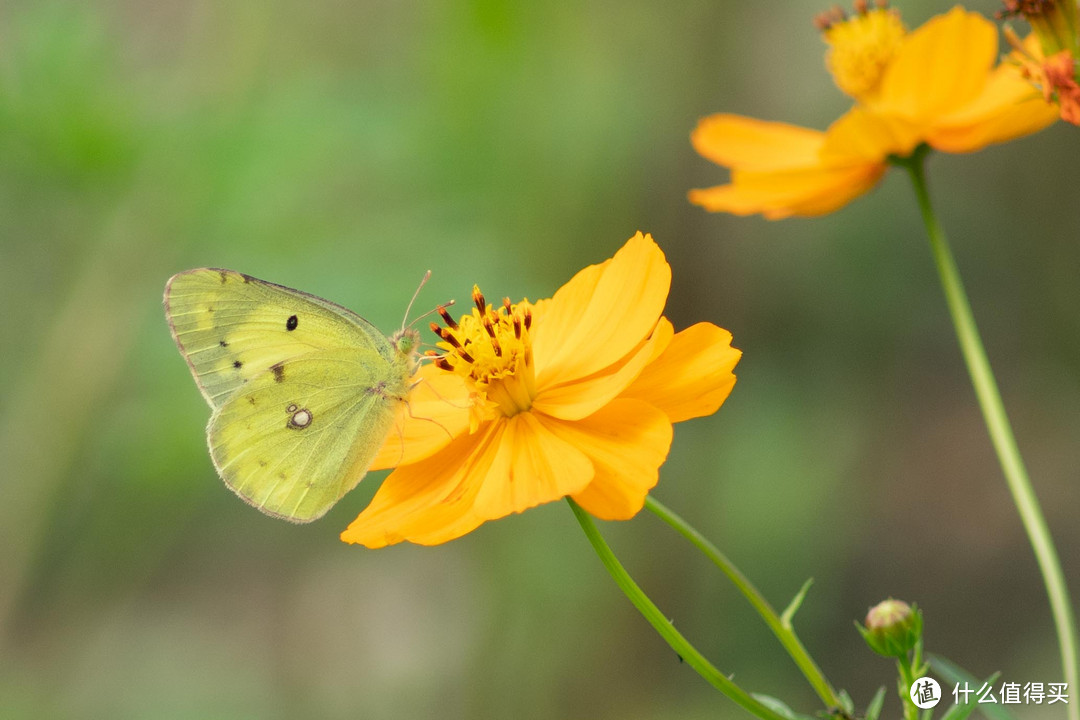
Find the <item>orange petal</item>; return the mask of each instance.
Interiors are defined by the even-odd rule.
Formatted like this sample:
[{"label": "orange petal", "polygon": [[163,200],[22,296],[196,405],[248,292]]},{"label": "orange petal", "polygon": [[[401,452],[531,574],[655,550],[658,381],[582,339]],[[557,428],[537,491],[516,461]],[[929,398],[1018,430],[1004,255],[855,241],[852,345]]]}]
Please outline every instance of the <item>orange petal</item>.
[{"label": "orange petal", "polygon": [[732,371],[741,356],[741,351],[731,347],[732,336],[729,332],[710,323],[699,323],[676,334],[662,355],[649,365],[635,381],[620,397],[642,400],[663,411],[672,423],[713,414],[729,395],[736,378]]},{"label": "orange petal", "polygon": [[781,169],[813,163],[824,139],[822,132],[783,123],[768,122],[742,116],[726,114],[715,114],[700,120],[690,139],[696,151],[704,157],[725,167],[760,171]]},{"label": "orange petal", "polygon": [[533,402],[533,409],[564,420],[576,420],[590,415],[606,405],[627,388],[652,360],[662,353],[672,339],[673,329],[669,322],[661,318],[649,339],[622,361],[588,377],[556,385],[541,388]]},{"label": "orange petal", "polygon": [[436,544],[463,535],[484,521],[470,512],[482,479],[486,477],[494,457],[493,448],[498,445],[502,423],[491,423],[478,433],[459,437],[440,452],[412,464],[401,466],[386,478],[369,505],[341,534],[342,541],[377,548],[407,540],[429,544]]},{"label": "orange petal", "polygon": [[555,293],[540,320],[535,322],[533,342],[537,387],[560,384],[599,372],[621,360],[638,346],[652,331],[663,309],[670,286],[671,272],[662,252],[650,236],[638,232],[606,263],[585,268]]},{"label": "orange petal", "polygon": [[1018,67],[1006,61],[993,71],[979,96],[961,110],[942,117],[928,133],[927,142],[937,149],[953,153],[971,152],[995,143],[1004,142],[1036,132],[1054,123],[1058,117],[1057,108],[1044,100],[1041,94],[1022,76]]},{"label": "orange petal", "polygon": [[408,402],[399,409],[395,423],[369,470],[383,469],[413,462],[436,452],[468,429],[470,398],[465,382],[461,377],[428,364],[421,367],[412,379],[413,387]]},{"label": "orange petal", "polygon": [[903,119],[880,115],[856,106],[835,121],[827,131],[821,153],[824,164],[882,163],[891,155],[908,156],[921,141],[921,129]]},{"label": "orange petal", "polygon": [[879,96],[870,104],[874,111],[911,119],[921,123],[931,122],[937,117],[965,105],[980,93],[997,56],[997,29],[991,22],[980,15],[957,6],[947,13],[936,16],[908,35],[897,54],[890,63],[882,79]]},{"label": "orange petal", "polygon": [[642,508],[647,492],[657,484],[659,467],[666,459],[672,439],[672,426],[665,414],[647,403],[638,400],[618,399],[585,420],[570,423],[555,421],[546,422],[553,433],[585,453],[592,463],[595,473],[591,482],[582,490],[572,495],[575,500],[593,515],[606,520],[618,520],[631,518]]},{"label": "orange petal", "polygon": [[502,422],[504,429],[493,452],[494,457],[476,495],[474,513],[486,520],[495,519],[579,492],[593,479],[593,468],[587,456],[571,444],[561,439],[537,418],[538,413],[522,412]]},{"label": "orange petal", "polygon": [[794,215],[805,216],[817,216],[833,212],[873,188],[887,168],[884,162],[861,162],[836,166],[821,165],[780,172],[763,172],[733,171],[731,184],[705,189],[691,190],[688,197],[691,202],[713,212],[728,212],[738,215],[748,215],[760,213],[769,219],[780,219]]}]

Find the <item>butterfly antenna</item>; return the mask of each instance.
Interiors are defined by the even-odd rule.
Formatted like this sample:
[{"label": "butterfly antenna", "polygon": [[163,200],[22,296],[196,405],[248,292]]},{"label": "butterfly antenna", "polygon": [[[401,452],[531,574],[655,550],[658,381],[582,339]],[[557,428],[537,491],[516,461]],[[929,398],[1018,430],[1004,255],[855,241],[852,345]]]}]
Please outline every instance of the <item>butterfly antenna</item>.
[{"label": "butterfly antenna", "polygon": [[446,308],[454,305],[455,301],[452,299],[446,303],[426,312],[413,320],[409,325],[410,327],[424,318],[437,312],[445,318],[449,316],[445,312]]},{"label": "butterfly antenna", "polygon": [[404,331],[407,326],[407,319],[413,305],[418,296],[419,292],[431,277],[431,270],[428,270],[422,278],[407,307],[405,315],[402,325],[402,331]]}]

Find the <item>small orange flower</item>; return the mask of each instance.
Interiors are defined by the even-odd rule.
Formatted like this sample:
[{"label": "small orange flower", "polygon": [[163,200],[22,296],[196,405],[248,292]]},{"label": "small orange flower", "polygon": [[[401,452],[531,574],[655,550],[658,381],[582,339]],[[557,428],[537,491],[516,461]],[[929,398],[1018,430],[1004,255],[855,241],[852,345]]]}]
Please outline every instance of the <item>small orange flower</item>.
[{"label": "small orange flower", "polygon": [[570,496],[593,515],[605,519],[629,519],[641,509],[670,447],[673,423],[714,413],[728,396],[736,378],[732,371],[742,353],[731,347],[730,332],[703,322],[676,334],[663,313],[672,271],[652,237],[638,233],[608,261],[582,269],[550,299],[491,305],[474,289],[475,310],[456,321],[443,311],[446,327],[437,327],[444,355],[420,370],[410,404],[375,461],[373,469],[395,466],[369,505],[341,535],[343,541],[376,548],[405,540],[426,545],[442,543],[466,534],[484,522]]},{"label": "small orange flower", "polygon": [[814,216],[832,212],[874,187],[888,167],[890,157],[907,157],[922,143],[946,152],[963,153],[1030,134],[1054,122],[1058,110],[1044,101],[1026,79],[1015,57],[995,65],[998,50],[997,29],[985,18],[957,7],[908,34],[895,11],[881,6],[870,8],[863,1],[852,18],[831,13],[818,20],[829,48],[826,62],[838,86],[856,100],[856,106],[823,132],[733,115],[715,115],[703,119],[690,137],[697,152],[732,171],[730,184],[690,192],[690,201],[709,210],[743,215],[761,213],[770,220],[795,215]]},{"label": "small orange flower", "polygon": [[1004,0],[1002,10],[997,13],[998,18],[1022,17],[1031,26],[1033,35],[1037,36],[1042,56],[1049,57],[1055,55],[1063,50],[1068,50],[1075,56],[1080,50],[1080,18],[1076,0]]},{"label": "small orange flower", "polygon": [[1042,67],[1046,80],[1044,87],[1044,94],[1047,100],[1056,99],[1060,107],[1062,119],[1074,125],[1080,125],[1080,85],[1076,81],[1077,65],[1070,50],[1063,50],[1046,59]]},{"label": "small orange flower", "polygon": [[[1007,14],[1023,15],[1035,30],[1024,43],[1010,27],[1005,25],[1005,37],[1014,48],[1015,61],[1024,77],[1041,93],[1043,99],[1061,109],[1062,120],[1080,126],[1080,85],[1077,81],[1077,56],[1080,52],[1080,39],[1077,35],[1076,1],[1070,0],[1064,3],[1048,2],[1036,2],[1019,4]],[[1071,9],[1071,13],[1062,12],[1066,8]]]}]

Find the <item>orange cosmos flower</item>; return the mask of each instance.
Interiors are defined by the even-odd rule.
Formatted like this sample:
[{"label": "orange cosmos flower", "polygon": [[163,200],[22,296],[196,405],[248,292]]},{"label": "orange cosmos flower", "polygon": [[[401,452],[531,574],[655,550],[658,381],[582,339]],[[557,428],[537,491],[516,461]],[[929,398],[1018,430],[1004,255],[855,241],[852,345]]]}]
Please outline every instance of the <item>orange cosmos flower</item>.
[{"label": "orange cosmos flower", "polygon": [[671,445],[673,423],[716,412],[736,381],[732,371],[742,353],[732,348],[730,332],[704,322],[677,333],[662,313],[670,285],[670,267],[652,237],[638,233],[608,261],[582,269],[550,299],[493,306],[474,288],[475,310],[455,321],[443,310],[446,327],[433,326],[442,338],[443,357],[418,371],[419,382],[399,423],[399,432],[391,433],[372,469],[397,465],[368,506],[341,535],[342,540],[375,548],[406,540],[421,544],[440,544],[465,534],[485,522],[568,496],[602,519],[627,519],[639,512]]},{"label": "orange cosmos flower", "polygon": [[1070,50],[1062,50],[1046,59],[1041,68],[1045,82],[1041,85],[1046,101],[1055,99],[1060,108],[1061,119],[1074,125],[1080,125],[1080,85],[1077,81],[1077,63]]},{"label": "orange cosmos flower", "polygon": [[1080,22],[1076,0],[1005,0],[1003,11],[998,13],[998,18],[1023,17],[1030,25],[1038,44],[1027,46],[1020,41],[1010,27],[1005,27],[1006,38],[1016,49],[1022,72],[1043,95],[1046,102],[1055,102],[1060,109],[1060,118],[1074,125],[1080,125],[1080,89],[1077,58],[1080,54]]},{"label": "orange cosmos flower", "polygon": [[949,153],[969,152],[1035,132],[1055,121],[1058,109],[1044,101],[1025,78],[1017,54],[997,65],[998,42],[996,26],[981,16],[957,7],[908,34],[895,11],[882,6],[870,8],[862,1],[849,19],[836,11],[818,20],[829,48],[826,62],[838,86],[858,104],[824,132],[727,114],[704,117],[691,136],[694,147],[704,157],[731,169],[730,184],[690,192],[690,201],[707,209],[744,215],[760,213],[771,220],[794,215],[814,216],[832,212],[874,187],[887,168],[891,157],[907,157],[922,143]]}]

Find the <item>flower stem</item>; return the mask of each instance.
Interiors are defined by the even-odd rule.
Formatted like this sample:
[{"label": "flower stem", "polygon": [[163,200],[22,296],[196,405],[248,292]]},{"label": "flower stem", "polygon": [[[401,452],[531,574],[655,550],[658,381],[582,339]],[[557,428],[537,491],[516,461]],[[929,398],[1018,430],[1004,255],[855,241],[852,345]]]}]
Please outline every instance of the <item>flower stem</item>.
[{"label": "flower stem", "polygon": [[632,579],[603,538],[589,514],[571,499],[566,498],[586,535],[600,559],[616,583],[637,609],[679,656],[707,681],[749,712],[766,720],[785,720],[782,716],[753,697],[716,668],[675,629],[673,625]]},{"label": "flower stem", "polygon": [[834,690],[796,635],[789,618],[782,618],[757,589],[722,552],[682,518],[650,495],[645,499],[645,507],[687,539],[707,556],[733,583],[759,614],[789,654],[820,698],[828,708],[841,707],[841,702]]},{"label": "flower stem", "polygon": [[911,699],[909,692],[916,679],[915,675],[912,669],[912,663],[905,657],[897,659],[897,667],[900,678],[898,685],[898,693],[904,709],[904,720],[918,720],[918,708]]},{"label": "flower stem", "polygon": [[[1032,546],[1047,589],[1060,647],[1064,677],[1071,691],[1080,688],[1078,668],[1075,619],[1069,594],[1057,552],[1019,451],[993,374],[988,360],[954,259],[944,233],[931,207],[924,171],[925,146],[908,159],[895,162],[908,170],[927,231],[931,248],[962,352],[993,444],[1013,498]],[[1066,705],[1070,720],[1080,720],[1080,702]]]}]

